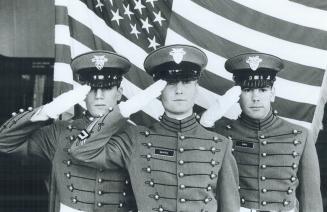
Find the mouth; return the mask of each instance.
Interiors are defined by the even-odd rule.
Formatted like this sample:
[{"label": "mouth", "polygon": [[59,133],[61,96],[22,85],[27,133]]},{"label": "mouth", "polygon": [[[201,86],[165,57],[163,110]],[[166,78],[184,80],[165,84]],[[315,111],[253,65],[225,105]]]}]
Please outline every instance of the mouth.
[{"label": "mouth", "polygon": [[107,105],[105,104],[96,104],[93,106],[100,107],[105,107]]},{"label": "mouth", "polygon": [[253,106],[248,108],[251,108],[249,109],[255,110],[259,110],[263,108],[262,106]]},{"label": "mouth", "polygon": [[185,102],[187,100],[181,99],[176,99],[172,101],[179,102]]}]

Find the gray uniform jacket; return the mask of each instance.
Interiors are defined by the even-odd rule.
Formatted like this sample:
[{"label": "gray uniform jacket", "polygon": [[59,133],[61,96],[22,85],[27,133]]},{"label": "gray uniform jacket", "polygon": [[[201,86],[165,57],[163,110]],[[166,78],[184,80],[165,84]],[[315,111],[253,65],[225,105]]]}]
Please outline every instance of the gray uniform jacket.
[{"label": "gray uniform jacket", "polygon": [[[70,123],[67,121],[57,121],[52,124],[49,122],[31,122],[30,119],[36,110],[21,113],[10,119],[0,127],[0,151],[6,153],[10,153],[25,157],[36,156],[49,162],[52,166],[52,180],[50,190],[50,207],[49,211],[59,211],[59,202],[75,209],[86,211],[95,211],[99,212],[104,211],[115,211],[119,212],[128,211],[135,209],[135,201],[131,190],[130,181],[127,172],[117,167],[111,170],[95,169],[73,159],[68,151],[72,143],[77,140],[77,136],[81,130],[91,123],[85,115],[82,119],[75,120]],[[110,129],[115,133],[117,128]],[[117,125],[118,129],[121,126]]]},{"label": "gray uniform jacket", "polygon": [[214,131],[232,139],[234,149],[233,153],[237,161],[239,172],[241,206],[254,209],[282,211],[296,208],[299,202],[299,212],[322,212],[322,202],[320,190],[320,181],[319,166],[315,146],[313,139],[309,136],[308,131],[304,128],[288,122],[278,117],[271,112],[263,121],[254,120],[242,113],[238,120],[234,121],[223,119],[216,122]]},{"label": "gray uniform jacket", "polygon": [[108,131],[105,125],[100,133],[102,137],[98,138],[96,133],[92,134],[87,143],[81,146],[73,146],[71,152],[73,156],[100,168],[110,168],[117,165],[122,167],[126,167],[131,177],[132,187],[135,194],[138,210],[142,212],[159,211],[164,212],[234,212],[239,210],[238,177],[237,166],[231,152],[232,144],[228,139],[218,134],[205,130],[197,121],[194,115],[179,121],[168,117],[164,115],[159,122],[153,125],[150,129],[139,126],[129,126],[123,132],[112,137],[110,135],[103,137]]}]

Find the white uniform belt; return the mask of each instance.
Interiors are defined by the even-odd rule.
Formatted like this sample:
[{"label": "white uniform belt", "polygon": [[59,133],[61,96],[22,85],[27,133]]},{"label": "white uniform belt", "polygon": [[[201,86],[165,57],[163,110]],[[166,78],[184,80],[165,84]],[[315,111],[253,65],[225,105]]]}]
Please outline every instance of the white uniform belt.
[{"label": "white uniform belt", "polygon": [[60,203],[60,212],[83,212],[85,211],[78,210],[65,205],[62,203]]},{"label": "white uniform belt", "polygon": [[264,210],[250,209],[242,207],[240,208],[240,212],[296,212],[295,209],[287,210],[277,210],[279,211],[275,210]]}]

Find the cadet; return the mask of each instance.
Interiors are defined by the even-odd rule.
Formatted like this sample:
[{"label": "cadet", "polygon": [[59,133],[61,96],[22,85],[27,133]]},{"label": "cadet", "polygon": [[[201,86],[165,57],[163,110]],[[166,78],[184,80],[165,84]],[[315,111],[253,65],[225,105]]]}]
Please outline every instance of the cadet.
[{"label": "cadet", "polygon": [[[105,171],[101,169],[90,168],[79,162],[72,159],[68,151],[73,141],[83,138],[84,134],[79,135],[80,131],[89,125],[95,117],[105,113],[117,104],[120,99],[122,94],[122,90],[120,86],[122,79],[122,75],[128,71],[131,64],[126,58],[112,52],[104,51],[95,51],[83,54],[73,59],[71,66],[80,83],[86,84],[75,89],[58,97],[52,102],[34,110],[30,108],[26,111],[20,110],[18,114],[14,113],[12,118],[0,127],[0,151],[25,157],[37,156],[44,160],[48,161],[52,168],[52,182],[50,190],[50,211],[63,211],[67,212],[82,211],[129,211],[136,210],[135,201],[131,191],[130,182],[127,172],[121,169],[111,170]],[[51,124],[50,118],[56,118],[63,112],[85,99],[88,110],[82,118],[71,121],[56,121]]]},{"label": "cadet", "polygon": [[[233,121],[222,119],[215,123],[214,131],[229,137],[234,143],[234,155],[238,164],[240,186],[241,212],[252,211],[295,212],[297,211],[306,212],[322,212],[322,202],[320,190],[320,178],[318,161],[314,142],[305,128],[296,125],[288,122],[278,117],[273,111],[271,105],[275,97],[275,91],[273,85],[276,78],[276,74],[283,69],[283,63],[281,59],[271,55],[260,53],[250,53],[236,56],[227,60],[225,64],[226,70],[232,73],[235,84],[241,86],[242,90],[240,98],[240,104],[242,112],[238,119]],[[201,120],[201,123],[205,123],[209,127],[205,120]],[[211,115],[205,114],[208,118]],[[209,111],[213,112],[212,107]]]},{"label": "cadet", "polygon": [[[157,49],[148,55],[144,63],[145,70],[156,80],[162,79],[168,82],[167,86],[163,89],[161,99],[165,112],[158,123],[149,128],[131,126],[116,136],[111,137],[109,131],[103,127],[98,139],[97,133],[92,134],[86,141],[84,145],[72,146],[71,152],[73,156],[100,168],[110,168],[114,165],[126,167],[130,175],[133,189],[139,211],[146,212],[155,211],[164,212],[173,211],[234,212],[239,210],[238,177],[237,166],[231,152],[232,144],[228,139],[218,134],[205,130],[197,121],[193,111],[194,102],[198,87],[198,79],[207,62],[207,57],[202,51],[194,47],[185,45],[172,45]],[[100,137],[104,134],[108,134],[107,138]]]}]

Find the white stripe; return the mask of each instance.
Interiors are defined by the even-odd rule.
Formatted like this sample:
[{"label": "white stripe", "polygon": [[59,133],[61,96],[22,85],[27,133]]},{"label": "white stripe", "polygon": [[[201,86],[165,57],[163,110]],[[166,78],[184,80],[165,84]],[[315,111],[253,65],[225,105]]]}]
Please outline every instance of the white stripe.
[{"label": "white stripe", "polygon": [[283,117],[279,116],[281,118],[286,120],[287,121],[291,122],[291,123],[299,125],[308,129],[312,129],[313,125],[312,127],[312,123],[308,122],[302,121],[297,120]]},{"label": "white stripe", "polygon": [[56,5],[63,5],[61,4],[67,5],[68,12],[69,16],[70,16],[84,25],[91,29],[93,33],[104,41],[112,46],[118,54],[121,54],[130,59],[132,63],[141,69],[143,69],[143,62],[147,54],[143,49],[139,47],[135,44],[124,37],[119,33],[107,26],[105,22],[100,18],[92,11],[88,9],[86,5],[82,2],[77,0],[62,1],[64,0],[56,0]]},{"label": "white stripe", "polygon": [[[293,101],[311,104],[317,104],[319,100],[320,88],[319,86],[313,86],[292,81],[277,77],[275,84],[276,92],[276,96]],[[201,47],[196,45],[170,29],[169,28],[167,32],[166,43],[169,44],[176,44],[176,43],[192,45],[196,46],[204,51],[208,57],[208,61],[207,70],[214,74],[224,78],[228,80],[232,81],[232,74],[226,71],[224,67],[224,62],[225,64],[226,59],[207,50]]]},{"label": "white stripe", "polygon": [[83,211],[75,209],[65,205],[62,203],[60,203],[60,208],[59,212],[83,212]]},{"label": "white stripe", "polygon": [[250,0],[232,0],[247,7],[270,16],[289,22],[293,23],[307,27],[314,28],[322,30],[327,31],[327,21],[321,21],[323,20],[327,20],[327,11],[322,10],[305,6],[288,0],[262,0],[258,1]]},{"label": "white stripe", "polygon": [[261,52],[270,53],[286,60],[305,65],[322,69],[326,68],[327,51],[283,40],[248,28],[215,14],[188,0],[179,0],[173,2],[173,10],[178,14],[201,27],[223,38],[248,48]]},{"label": "white stripe", "polygon": [[66,25],[62,25],[56,24],[55,27],[55,44],[71,45],[70,44],[70,31],[68,26]]},{"label": "white stripe", "polygon": [[69,64],[64,63],[60,63],[56,62],[55,64],[54,62],[54,81],[60,81],[65,82],[71,84],[73,84],[73,76],[71,68]]}]

